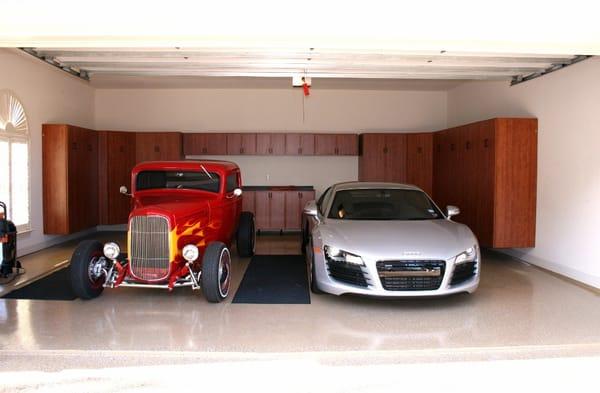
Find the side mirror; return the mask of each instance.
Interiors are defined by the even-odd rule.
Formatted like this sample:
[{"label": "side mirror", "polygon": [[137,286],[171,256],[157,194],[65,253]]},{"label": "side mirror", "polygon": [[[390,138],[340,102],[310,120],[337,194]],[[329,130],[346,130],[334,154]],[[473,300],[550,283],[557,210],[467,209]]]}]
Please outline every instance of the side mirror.
[{"label": "side mirror", "polygon": [[307,202],[305,206],[304,207],[303,212],[308,216],[316,217],[318,214],[317,206],[316,201],[312,200],[312,201]]},{"label": "side mirror", "polygon": [[128,190],[126,186],[122,186],[119,188],[119,192],[124,195],[129,196],[130,196],[132,195],[128,193]]},{"label": "side mirror", "polygon": [[447,217],[450,218],[452,217],[460,214],[460,210],[458,207],[451,205],[449,205],[446,207],[447,211]]},{"label": "side mirror", "polygon": [[233,192],[234,196],[238,197],[242,195],[243,192],[241,188],[235,188]]}]

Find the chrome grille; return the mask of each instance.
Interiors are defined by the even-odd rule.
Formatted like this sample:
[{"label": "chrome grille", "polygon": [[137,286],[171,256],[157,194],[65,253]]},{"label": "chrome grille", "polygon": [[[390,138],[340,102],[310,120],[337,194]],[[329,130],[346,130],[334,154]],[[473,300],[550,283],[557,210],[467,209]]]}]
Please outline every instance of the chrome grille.
[{"label": "chrome grille", "polygon": [[168,276],[170,263],[169,242],[169,228],[167,219],[160,216],[136,216],[131,219],[130,226],[130,267],[131,273],[134,277],[145,280],[152,281],[165,279]]}]

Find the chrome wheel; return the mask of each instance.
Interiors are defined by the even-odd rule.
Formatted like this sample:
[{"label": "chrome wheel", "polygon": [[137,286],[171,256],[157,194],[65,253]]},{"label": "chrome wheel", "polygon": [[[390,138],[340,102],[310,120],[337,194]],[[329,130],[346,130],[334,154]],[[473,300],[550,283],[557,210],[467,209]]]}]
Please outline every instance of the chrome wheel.
[{"label": "chrome wheel", "polygon": [[219,290],[220,294],[223,298],[227,297],[229,291],[230,285],[231,259],[229,251],[227,248],[224,248],[221,253],[219,261],[218,274]]}]

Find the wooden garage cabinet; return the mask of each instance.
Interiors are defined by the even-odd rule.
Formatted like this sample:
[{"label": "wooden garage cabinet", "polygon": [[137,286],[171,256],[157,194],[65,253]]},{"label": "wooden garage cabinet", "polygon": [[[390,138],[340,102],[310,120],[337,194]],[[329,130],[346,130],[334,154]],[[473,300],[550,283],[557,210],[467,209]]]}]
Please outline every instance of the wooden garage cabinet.
[{"label": "wooden garage cabinet", "polygon": [[285,142],[286,135],[279,133],[260,133],[256,135],[256,155],[284,155],[286,150],[286,140]]},{"label": "wooden garage cabinet", "polygon": [[183,155],[227,155],[227,139],[226,134],[222,133],[183,133]]},{"label": "wooden garage cabinet", "polygon": [[99,224],[108,225],[127,223],[128,218],[131,207],[131,198],[120,193],[119,188],[123,185],[130,189],[131,187],[131,171],[136,163],[136,133],[132,132],[106,131],[98,131],[99,147],[99,187],[101,198],[99,198]]},{"label": "wooden garage cabinet", "polygon": [[256,133],[226,133],[227,155],[256,155]]},{"label": "wooden garage cabinet", "polygon": [[482,246],[501,248],[535,247],[537,163],[537,119],[497,118],[448,129],[434,134],[434,198],[440,206],[455,205],[461,209],[461,213],[455,220],[465,223],[472,229]]},{"label": "wooden garage cabinet", "polygon": [[309,134],[293,133],[291,134],[286,134],[285,137],[286,144],[285,155],[315,155],[315,134]]},{"label": "wooden garage cabinet", "polygon": [[182,134],[178,132],[136,132],[136,163],[147,161],[174,160],[180,160],[182,157]]},{"label": "wooden garage cabinet", "polygon": [[378,181],[407,183],[416,185],[428,193],[432,193],[432,133],[369,133],[360,135],[359,181]]},{"label": "wooden garage cabinet", "polygon": [[346,155],[351,156],[358,154],[358,135],[354,134],[315,134],[315,155],[337,155],[342,156]]},{"label": "wooden garage cabinet", "polygon": [[42,131],[43,189],[43,202],[44,234],[67,234],[77,232],[97,225],[98,221],[98,135],[95,131],[69,125],[43,124]]},{"label": "wooden garage cabinet", "polygon": [[255,213],[255,224],[257,230],[275,231],[290,230],[301,230],[301,218],[304,205],[310,200],[315,199],[315,192],[313,188],[308,186],[304,187],[297,187],[291,186],[287,187],[251,186],[245,186],[243,193],[243,210]]}]

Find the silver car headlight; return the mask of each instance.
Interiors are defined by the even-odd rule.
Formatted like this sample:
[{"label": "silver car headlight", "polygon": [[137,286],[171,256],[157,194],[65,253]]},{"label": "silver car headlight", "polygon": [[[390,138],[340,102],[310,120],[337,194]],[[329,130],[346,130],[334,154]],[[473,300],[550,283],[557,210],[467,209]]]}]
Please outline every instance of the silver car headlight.
[{"label": "silver car headlight", "polygon": [[364,266],[364,262],[361,257],[355,254],[345,251],[333,246],[328,246],[324,246],[324,251],[326,258],[334,261],[343,262],[350,264],[356,265],[360,265]]},{"label": "silver car headlight", "polygon": [[189,244],[185,246],[184,246],[182,250],[182,255],[185,260],[190,263],[195,261],[199,256],[199,250],[197,246],[193,244]]},{"label": "silver car headlight", "polygon": [[106,257],[107,258],[111,260],[116,260],[117,258],[120,254],[120,248],[118,244],[114,242],[107,242],[103,247],[103,253]]},{"label": "silver car headlight", "polygon": [[474,246],[469,248],[463,252],[457,255],[454,262],[456,264],[460,264],[475,261],[477,257],[477,247],[476,245]]}]

